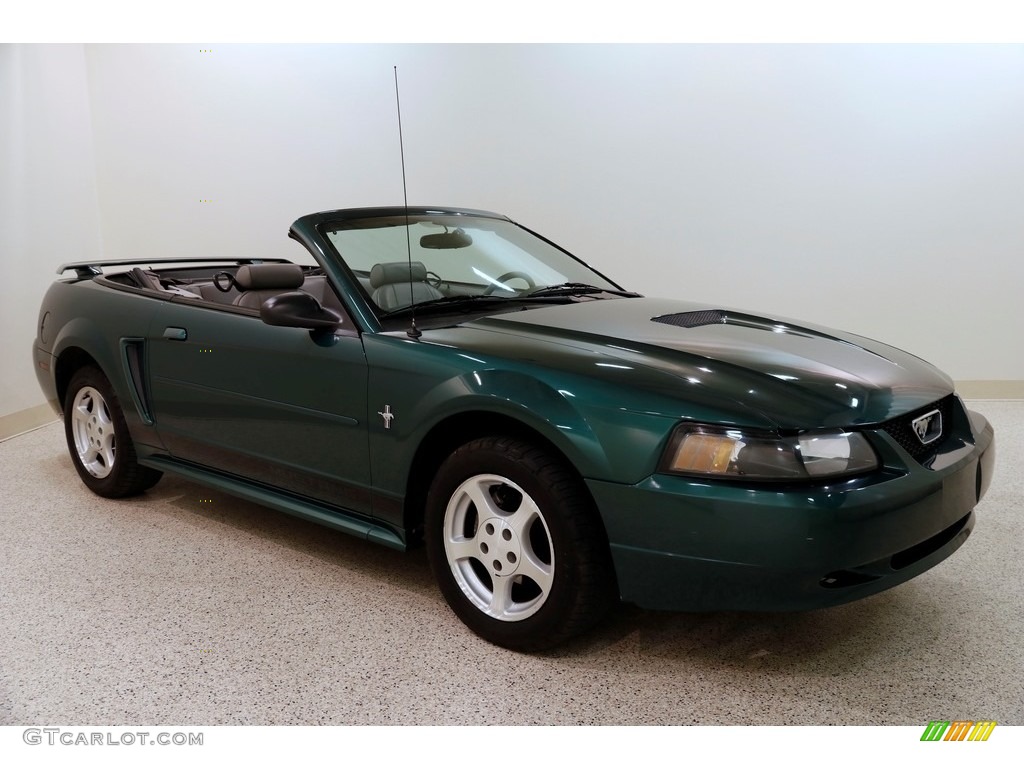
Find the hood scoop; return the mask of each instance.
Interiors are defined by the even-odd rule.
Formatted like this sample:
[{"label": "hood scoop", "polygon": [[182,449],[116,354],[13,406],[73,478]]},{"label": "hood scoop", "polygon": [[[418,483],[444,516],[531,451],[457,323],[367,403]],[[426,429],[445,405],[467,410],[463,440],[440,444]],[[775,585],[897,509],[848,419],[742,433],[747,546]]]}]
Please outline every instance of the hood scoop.
[{"label": "hood scoop", "polygon": [[728,319],[727,313],[723,310],[703,310],[664,315],[651,318],[652,321],[684,328],[693,328],[708,325],[727,323]]},{"label": "hood scoop", "polygon": [[705,326],[724,325],[739,327],[809,338],[822,338],[849,343],[829,335],[790,324],[738,312],[729,312],[719,309],[712,310],[699,310],[651,317],[651,321],[689,329]]}]

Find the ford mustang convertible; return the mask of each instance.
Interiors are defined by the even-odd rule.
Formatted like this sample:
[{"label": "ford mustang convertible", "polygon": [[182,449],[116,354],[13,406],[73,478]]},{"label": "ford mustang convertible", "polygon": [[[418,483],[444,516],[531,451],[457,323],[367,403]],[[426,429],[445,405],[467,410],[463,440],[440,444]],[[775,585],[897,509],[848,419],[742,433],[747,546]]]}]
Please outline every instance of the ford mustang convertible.
[{"label": "ford mustang convertible", "polygon": [[974,507],[989,487],[995,455],[992,428],[982,416],[966,410],[948,377],[918,358],[876,341],[805,323],[696,302],[647,298],[625,289],[554,244],[503,216],[476,210],[397,207],[337,210],[304,216],[289,233],[302,247],[294,259],[205,258],[96,261],[63,265],[41,308],[33,364],[46,397],[64,420],[71,459],[84,484],[101,496],[118,497],[144,492],[166,471],[399,550],[424,544],[439,587],[455,614],[482,638],[517,651],[548,648],[592,627],[617,600],[667,610],[805,610],[847,602],[893,587],[940,563],[965,542],[975,523]]}]

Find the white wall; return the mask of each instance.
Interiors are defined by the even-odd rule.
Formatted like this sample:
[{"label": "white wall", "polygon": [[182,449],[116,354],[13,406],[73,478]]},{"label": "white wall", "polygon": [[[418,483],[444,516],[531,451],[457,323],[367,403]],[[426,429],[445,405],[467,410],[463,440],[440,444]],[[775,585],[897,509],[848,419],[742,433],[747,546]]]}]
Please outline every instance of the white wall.
[{"label": "white wall", "polygon": [[[628,286],[652,295],[676,295],[805,319],[881,338],[930,359],[959,379],[1024,380],[1022,301],[1024,237],[1024,46],[217,46],[86,46],[90,100],[66,95],[64,109],[93,114],[101,223],[106,256],[298,255],[285,233],[293,218],[317,209],[402,202],[392,65],[399,65],[410,203],[460,205],[498,210],[547,235]],[[44,271],[75,254],[52,247],[32,260]]]},{"label": "white wall", "polygon": [[0,45],[0,417],[39,405],[44,401],[32,367],[31,349],[42,295],[53,280],[58,263],[97,257],[101,250],[91,123],[83,46]]},{"label": "white wall", "polygon": [[817,321],[891,341],[932,360],[960,379],[1024,379],[1021,302],[1024,244],[1024,48],[972,46],[455,46],[237,47],[89,47],[104,233],[111,255],[215,253],[287,254],[294,246],[283,235],[292,218],[316,209],[401,202],[392,66],[400,66],[410,202],[490,207],[538,229],[621,281],[647,294],[694,297]]}]

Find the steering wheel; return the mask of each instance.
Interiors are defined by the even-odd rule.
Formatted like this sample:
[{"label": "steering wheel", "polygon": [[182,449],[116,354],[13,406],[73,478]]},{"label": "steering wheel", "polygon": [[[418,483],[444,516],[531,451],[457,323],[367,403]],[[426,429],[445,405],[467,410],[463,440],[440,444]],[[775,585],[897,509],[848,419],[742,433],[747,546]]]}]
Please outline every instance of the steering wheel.
[{"label": "steering wheel", "polygon": [[[219,291],[228,293],[233,287],[242,290],[240,286],[233,275],[225,270],[214,275],[213,280],[214,285]],[[221,278],[226,278],[226,284],[222,286]]]},{"label": "steering wheel", "polygon": [[431,271],[427,271],[425,274],[425,282],[429,285],[437,289],[440,289],[442,282],[442,280],[439,275]]},{"label": "steering wheel", "polygon": [[[503,283],[509,280],[516,279],[521,279],[527,283],[527,288],[524,290],[531,290],[535,288],[536,284],[530,275],[524,272],[518,271],[510,271],[496,278],[495,283]],[[503,290],[501,286],[491,283],[483,290],[483,295],[490,295],[499,290]]]}]

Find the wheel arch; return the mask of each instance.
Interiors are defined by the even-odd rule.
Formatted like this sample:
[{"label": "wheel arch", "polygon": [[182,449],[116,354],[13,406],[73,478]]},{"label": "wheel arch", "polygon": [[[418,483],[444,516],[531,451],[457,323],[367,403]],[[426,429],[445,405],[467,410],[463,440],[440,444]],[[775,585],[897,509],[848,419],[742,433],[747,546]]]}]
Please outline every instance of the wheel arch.
[{"label": "wheel arch", "polygon": [[94,366],[110,379],[109,372],[104,371],[103,367],[91,354],[81,347],[76,345],[68,345],[57,355],[54,370],[54,378],[58,400],[63,413],[68,387],[75,372],[86,366]]},{"label": "wheel arch", "polygon": [[404,503],[405,527],[412,541],[421,541],[427,494],[433,479],[444,460],[457,448],[473,440],[490,436],[510,436],[536,445],[559,459],[579,480],[580,487],[586,493],[603,530],[603,522],[576,463],[553,441],[532,425],[507,414],[475,408],[450,415],[434,424],[419,443],[411,461],[406,483]]},{"label": "wheel arch", "polygon": [[75,469],[87,487],[96,494],[108,498],[119,498],[138,494],[154,485],[162,475],[161,471],[140,464],[134,443],[112,382],[92,357],[79,348],[72,348],[63,356],[64,364],[60,372],[68,378],[62,385],[66,398],[63,413],[66,439]]},{"label": "wheel arch", "polygon": [[105,343],[95,337],[97,329],[91,324],[80,321],[69,325],[54,346],[53,383],[56,399],[62,416],[71,381],[77,371],[90,366],[96,368],[109,382],[118,401],[132,439],[138,444],[141,455],[147,455],[149,445],[162,451],[162,445],[151,422],[145,421],[136,398],[132,382],[128,379],[127,363],[120,358],[117,343]]}]

